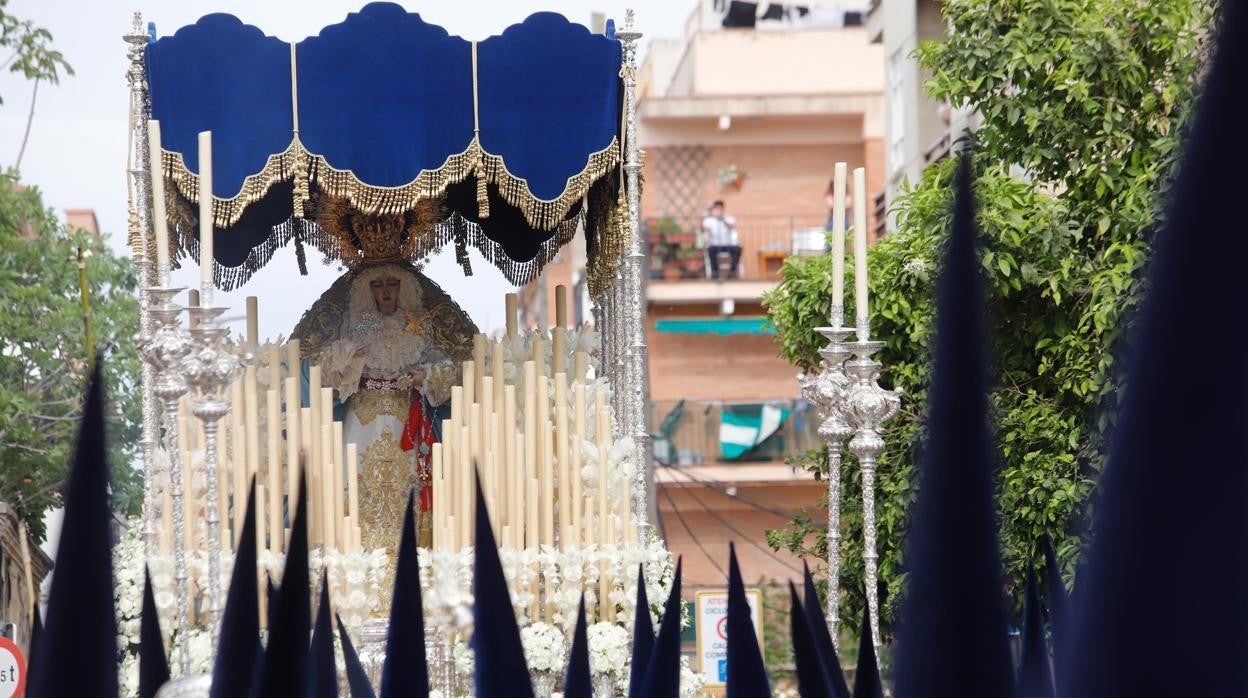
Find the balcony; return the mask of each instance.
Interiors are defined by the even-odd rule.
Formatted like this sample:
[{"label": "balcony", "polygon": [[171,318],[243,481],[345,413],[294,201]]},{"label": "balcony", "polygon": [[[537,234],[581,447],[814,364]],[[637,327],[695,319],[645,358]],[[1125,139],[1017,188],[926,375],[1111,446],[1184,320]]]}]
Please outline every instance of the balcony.
[{"label": "balcony", "polygon": [[[651,421],[656,462],[666,465],[695,465],[719,463],[751,463],[782,462],[788,457],[818,447],[820,441],[817,433],[818,419],[808,403],[800,400],[772,400],[746,403],[691,399],[678,401],[658,401],[652,404]],[[749,447],[738,437],[742,429],[756,421],[761,421],[765,435],[756,446]],[[767,416],[761,414],[765,406],[770,408],[772,418],[778,413],[785,415],[778,427],[772,432],[767,425]],[[723,429],[727,412],[728,418],[727,429]]]},{"label": "balcony", "polygon": [[714,261],[700,239],[700,219],[679,219],[672,217],[648,218],[645,223],[650,259],[650,278],[657,281],[677,282],[706,281],[713,277],[711,264],[720,264],[721,278],[728,281],[757,282],[773,282],[778,280],[781,264],[792,254],[822,254],[825,250],[824,218],[819,215],[802,216],[736,216],[736,228],[740,257],[735,276],[728,273],[730,263],[726,255]]}]

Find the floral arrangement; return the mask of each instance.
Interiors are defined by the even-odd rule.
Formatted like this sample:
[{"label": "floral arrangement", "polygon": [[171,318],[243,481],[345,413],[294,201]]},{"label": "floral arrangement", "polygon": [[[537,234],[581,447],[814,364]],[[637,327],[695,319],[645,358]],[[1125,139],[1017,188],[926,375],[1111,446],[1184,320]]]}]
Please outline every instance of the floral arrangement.
[{"label": "floral arrangement", "polygon": [[681,698],[698,698],[703,695],[703,689],[706,682],[705,675],[694,671],[691,667],[687,656],[682,655],[680,662],[680,677],[679,681],[680,693]]},{"label": "floral arrangement", "polygon": [[[120,678],[124,694],[137,694],[139,648],[145,564],[151,575],[154,599],[167,647],[172,647],[176,630],[176,595],[173,558],[167,554],[147,555],[143,545],[141,520],[134,518],[113,551],[114,577],[114,599],[118,625],[118,645],[121,649]],[[349,552],[313,550],[310,554],[312,593],[319,593],[320,570],[324,569],[328,575],[331,597],[344,625],[356,636],[367,621],[383,608],[382,589],[387,580],[390,561],[384,550]],[[206,550],[197,550],[188,555],[189,608],[195,625],[189,633],[192,672],[211,672],[214,652],[206,626],[208,605],[206,580],[208,567]],[[265,551],[257,562],[258,570],[268,572],[275,584],[279,584],[285,556]],[[223,592],[229,581],[233,564],[233,553],[222,550],[221,559]]]},{"label": "floral arrangement", "polygon": [[567,652],[566,638],[563,630],[555,626],[540,621],[522,628],[520,634],[529,671],[553,673],[561,672],[565,664]]},{"label": "floral arrangement", "polygon": [[628,630],[617,624],[606,622],[599,622],[590,626],[587,630],[590,669],[593,674],[607,674],[615,681],[626,678],[631,654],[631,644]]}]

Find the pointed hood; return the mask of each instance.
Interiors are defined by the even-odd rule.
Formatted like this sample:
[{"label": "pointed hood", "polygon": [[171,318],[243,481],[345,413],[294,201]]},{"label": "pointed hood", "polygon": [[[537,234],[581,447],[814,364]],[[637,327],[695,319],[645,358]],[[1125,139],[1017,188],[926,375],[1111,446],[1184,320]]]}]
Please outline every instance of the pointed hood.
[{"label": "pointed hood", "polygon": [[[1244,66],[1248,65],[1248,6],[1243,2],[1221,2],[1218,39],[1155,249],[1150,272],[1151,284],[1130,344],[1134,348],[1108,464],[1103,472],[1087,571],[1080,576],[1076,603],[1077,639],[1063,652],[1061,693],[1075,698],[1156,695],[1214,696],[1241,695],[1248,684],[1248,645],[1242,637],[1248,622],[1248,537],[1244,533],[1244,512],[1248,505],[1248,442],[1243,437],[1248,418],[1248,365],[1239,359],[1248,349],[1248,326],[1238,319],[1248,301],[1241,262],[1248,253],[1239,206],[1248,178],[1239,156],[1248,153],[1248,135],[1242,127]],[[1198,420],[1198,436],[1185,438],[1180,427],[1186,418]],[[1188,358],[1199,351],[1211,365],[1193,369]],[[1194,331],[1216,339],[1212,346],[1193,345]],[[1163,659],[1158,637],[1178,639],[1165,646]],[[1164,593],[1155,583],[1164,578]]]},{"label": "pointed hood", "polygon": [[730,542],[729,575],[726,630],[727,636],[727,671],[726,694],[729,698],[750,698],[771,696],[771,690],[745,590],[735,553],[735,546]]},{"label": "pointed hood", "polygon": [[278,588],[273,582],[271,574],[266,570],[265,577],[266,589],[267,593],[266,616],[268,627],[272,627],[276,621],[279,606],[280,592]]},{"label": "pointed hood", "polygon": [[306,481],[301,472],[298,497],[274,621],[269,628],[269,639],[260,668],[253,681],[251,695],[257,698],[304,698],[311,620],[310,577],[308,560]]},{"label": "pointed hood", "polygon": [[1021,653],[1018,674],[1018,698],[1055,698],[1048,649],[1045,637],[1042,609],[1034,570],[1029,566],[1027,572],[1023,627],[1021,645]]},{"label": "pointed hood", "polygon": [[807,620],[806,613],[796,591],[796,587],[790,582],[790,632],[796,671],[800,694],[808,698],[820,698],[834,696],[826,670]]},{"label": "pointed hood", "polygon": [[478,477],[475,481],[476,495],[474,566],[473,577],[473,604],[474,628],[470,644],[475,653],[474,676],[476,695],[485,698],[506,696],[518,698],[532,697],[533,693],[520,635],[485,501]]},{"label": "pointed hood", "polygon": [[870,623],[869,608],[864,605],[857,661],[853,691],[853,698],[883,698],[883,689]]},{"label": "pointed hood", "polygon": [[803,560],[804,586],[804,609],[808,626],[812,634],[832,690],[832,695],[836,698],[851,698],[850,690],[845,680],[844,673],[825,618],[821,612],[822,608],[813,578],[808,565]]},{"label": "pointed hood", "polygon": [[649,657],[645,658],[634,655],[632,662],[645,662],[646,670],[639,695],[648,698],[679,698],[680,665],[679,661],[680,651],[681,586],[682,560],[678,557],[671,589],[665,604],[659,630]]},{"label": "pointed hood", "polygon": [[347,678],[350,698],[377,698],[363,666],[346,629],[340,618],[335,615],[341,645],[344,659],[345,671]]},{"label": "pointed hood", "polygon": [[337,673],[333,641],[333,625],[330,619],[331,614],[327,573],[322,569],[322,582],[320,589],[318,610],[311,641],[311,646],[307,668],[307,690],[306,694],[308,698],[338,698]]},{"label": "pointed hood", "polygon": [[1070,598],[1065,585],[1050,536],[1046,533],[1043,540],[1045,563],[1044,607],[1047,609],[1048,621],[1051,637],[1054,668],[1055,684],[1061,679],[1060,665],[1061,653],[1071,640],[1073,623]]},{"label": "pointed hood", "polygon": [[145,567],[145,579],[141,617],[139,660],[139,698],[154,698],[158,689],[170,679],[170,671],[163,637],[151,582],[150,573]]},{"label": "pointed hood", "polygon": [[[644,565],[639,564],[632,650],[633,660],[630,665],[628,698],[640,698],[640,693],[647,663],[654,646],[655,640],[650,608],[645,584]],[[635,659],[641,657],[641,662]]]},{"label": "pointed hood", "polygon": [[[33,614],[33,619],[27,654],[28,658],[33,658],[40,638],[43,633],[43,626],[42,613],[38,603],[36,603]],[[29,671],[30,667],[28,662],[27,670]]]},{"label": "pointed hood", "polygon": [[429,681],[425,650],[425,633],[414,514],[414,488],[409,494],[399,547],[386,645],[386,656],[382,671],[381,696],[388,698],[425,698],[429,692]]},{"label": "pointed hood", "polygon": [[100,368],[98,361],[87,392],[80,430],[64,496],[64,516],[47,606],[47,622],[39,641],[38,654],[32,658],[28,694],[34,698],[49,696],[96,696],[108,698],[118,695],[117,630],[113,597],[111,522],[104,399]]},{"label": "pointed hood", "polygon": [[593,698],[593,690],[588,649],[587,628],[584,599],[582,594],[573,636],[573,640],[569,655],[563,690],[564,698]]},{"label": "pointed hood", "polygon": [[[911,525],[908,551],[909,587],[900,618],[896,695],[971,698],[999,698],[1013,691],[1013,669],[1007,641],[1007,621],[994,508],[992,447],[987,419],[988,409],[983,293],[976,250],[976,229],[969,156],[963,155],[957,172],[952,224],[944,266],[937,288],[937,315],[934,363],[919,492]],[[964,661],[967,656],[977,657],[977,662]],[[948,641],[953,633],[959,641]]]},{"label": "pointed hood", "polygon": [[213,669],[213,682],[210,694],[211,698],[226,698],[246,695],[254,677],[257,662],[260,657],[259,616],[255,522],[255,489],[254,484],[249,490],[247,507],[231,577],[225,608],[223,613]]}]

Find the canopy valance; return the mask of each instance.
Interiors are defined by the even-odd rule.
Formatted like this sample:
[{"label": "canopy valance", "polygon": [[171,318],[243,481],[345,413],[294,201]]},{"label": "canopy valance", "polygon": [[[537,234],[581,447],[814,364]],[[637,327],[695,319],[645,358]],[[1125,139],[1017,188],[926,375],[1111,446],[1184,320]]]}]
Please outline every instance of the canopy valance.
[{"label": "canopy valance", "polygon": [[[170,205],[170,231],[181,254],[197,257],[198,132],[212,131],[215,250],[218,284],[227,288],[239,286],[285,243],[313,244],[330,257],[351,263],[367,253],[343,218],[344,207],[359,216],[388,218],[404,256],[413,261],[452,241],[467,271],[466,245],[479,247],[514,283],[526,282],[584,224],[591,253],[619,253],[607,230],[619,221],[622,95],[620,42],[550,13],[539,13],[479,43],[453,36],[393,3],[373,3],[300,42],[285,42],[226,14],[213,14],[147,45],[147,62],[152,118],[161,123],[162,166]],[[328,209],[337,225],[322,225]]]}]

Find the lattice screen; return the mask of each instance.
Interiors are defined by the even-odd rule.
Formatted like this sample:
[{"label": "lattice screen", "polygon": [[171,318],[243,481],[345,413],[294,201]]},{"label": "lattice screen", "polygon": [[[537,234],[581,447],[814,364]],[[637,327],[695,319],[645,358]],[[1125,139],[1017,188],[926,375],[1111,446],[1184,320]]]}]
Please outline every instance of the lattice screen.
[{"label": "lattice screen", "polygon": [[701,145],[679,145],[647,148],[646,186],[653,189],[657,203],[655,210],[645,212],[647,216],[671,217],[686,229],[692,229],[701,218],[709,202],[705,201],[705,187],[707,179],[707,164],[710,158],[710,149]]}]

